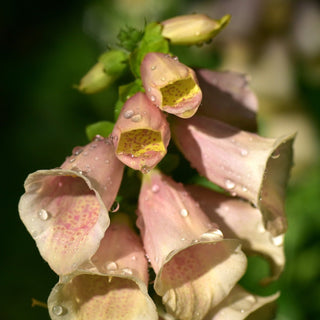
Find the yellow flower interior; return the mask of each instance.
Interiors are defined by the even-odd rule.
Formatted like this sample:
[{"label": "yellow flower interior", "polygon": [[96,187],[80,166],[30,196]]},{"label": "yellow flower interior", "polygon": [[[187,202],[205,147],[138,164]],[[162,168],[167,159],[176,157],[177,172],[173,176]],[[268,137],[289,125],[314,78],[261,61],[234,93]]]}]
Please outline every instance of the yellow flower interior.
[{"label": "yellow flower interior", "polygon": [[148,157],[152,157],[156,151],[157,154],[158,152],[162,153],[166,152],[165,146],[163,144],[161,137],[161,132],[147,129],[137,129],[125,132],[121,134],[117,150],[117,154],[124,154],[131,155],[135,157],[139,157],[141,156]]},{"label": "yellow flower interior", "polygon": [[164,87],[160,89],[161,91],[163,100],[162,101],[162,105],[166,106],[170,106],[173,107],[182,102],[189,99],[190,98],[200,91],[199,87],[191,77],[190,78],[179,80]]}]

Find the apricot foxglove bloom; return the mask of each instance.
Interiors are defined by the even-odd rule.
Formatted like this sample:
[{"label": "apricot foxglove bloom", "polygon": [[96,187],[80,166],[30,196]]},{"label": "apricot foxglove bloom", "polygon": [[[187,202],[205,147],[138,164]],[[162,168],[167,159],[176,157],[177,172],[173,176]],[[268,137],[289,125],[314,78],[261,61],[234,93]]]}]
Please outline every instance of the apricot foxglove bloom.
[{"label": "apricot foxglove bloom", "polygon": [[266,228],[274,236],[279,236],[286,231],[287,225],[284,208],[284,202],[286,187],[292,163],[292,146],[295,135],[290,135],[276,139],[265,138],[249,132],[243,131],[214,119],[202,116],[195,116],[183,121],[175,117],[172,130],[176,142],[182,152],[199,173],[231,193],[248,200],[261,210]]},{"label": "apricot foxglove bloom", "polygon": [[141,65],[141,75],[146,94],[151,101],[162,110],[172,114],[174,114],[182,118],[189,118],[195,114],[201,102],[202,97],[202,93],[200,88],[194,71],[190,68],[178,61],[177,57],[172,57],[171,55],[154,52],[150,52],[145,55]]},{"label": "apricot foxglove bloom", "polygon": [[201,44],[205,42],[209,41],[216,35],[229,23],[230,19],[230,15],[226,15],[219,20],[214,20],[203,14],[192,14],[190,15],[184,15],[176,17],[166,20],[161,23],[163,27],[162,34],[165,38],[169,39],[172,44],[181,45],[186,45]]},{"label": "apricot foxglove bloom", "polygon": [[64,319],[71,320],[84,319],[105,320],[124,319],[132,320],[136,319],[147,320],[157,320],[158,317],[154,303],[149,296],[147,291],[148,277],[148,266],[140,238],[133,231],[130,227],[123,222],[112,222],[101,242],[99,249],[88,264],[81,266],[75,273],[61,277],[59,282],[53,289],[48,299],[48,307],[52,320],[57,320]]},{"label": "apricot foxglove bloom", "polygon": [[283,235],[274,238],[271,233],[267,231],[264,227],[262,214],[258,209],[251,206],[248,202],[219,193],[207,188],[197,185],[188,185],[186,188],[195,201],[199,204],[201,209],[206,213],[211,220],[217,223],[226,238],[235,238],[241,240],[243,251],[247,254],[259,254],[266,257],[271,263],[271,276],[263,280],[264,284],[277,279],[283,270],[285,262],[285,258],[283,244]]},{"label": "apricot foxglove bloom", "polygon": [[203,94],[202,102],[197,114],[202,115],[216,119],[245,130],[252,131],[257,131],[257,124],[256,115],[258,107],[258,103],[256,95],[251,91],[248,85],[248,79],[246,75],[235,72],[223,72],[213,71],[206,69],[199,69],[195,71]]},{"label": "apricot foxglove bloom", "polygon": [[201,210],[182,185],[175,182],[170,178],[155,170],[144,176],[139,197],[137,225],[140,229],[145,249],[156,275],[154,287],[157,294],[161,296],[166,309],[178,319],[189,320],[203,319],[207,312],[225,298],[243,274],[246,268],[246,258],[240,248],[240,244],[237,240],[223,239],[223,234],[218,228]]},{"label": "apricot foxglove bloom", "polygon": [[90,258],[97,250],[110,221],[108,211],[115,199],[122,179],[123,165],[115,156],[112,141],[98,136],[94,141],[83,147],[74,148],[73,153],[59,168],[48,170],[39,170],[29,175],[25,182],[25,193],[21,198],[19,204],[20,217],[35,241],[42,256],[57,274],[66,274],[72,272],[81,264]]},{"label": "apricot foxglove bloom", "polygon": [[147,171],[156,166],[165,155],[167,151],[167,147],[170,140],[170,132],[169,125],[164,114],[150,102],[144,93],[139,92],[127,100],[123,107],[113,130],[112,134],[117,156],[124,164],[136,170]]}]

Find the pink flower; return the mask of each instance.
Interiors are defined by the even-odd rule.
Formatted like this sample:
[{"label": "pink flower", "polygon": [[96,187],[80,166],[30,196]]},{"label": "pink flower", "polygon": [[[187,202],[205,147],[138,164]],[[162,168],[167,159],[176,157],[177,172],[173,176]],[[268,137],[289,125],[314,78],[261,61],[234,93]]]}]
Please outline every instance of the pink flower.
[{"label": "pink flower", "polygon": [[195,114],[201,102],[202,97],[202,93],[197,81],[196,76],[193,70],[185,65],[179,62],[177,58],[161,53],[151,52],[146,54],[141,65],[141,75],[146,94],[152,103],[162,110],[180,117],[183,118],[189,118]]},{"label": "pink flower", "polygon": [[155,167],[165,155],[167,151],[167,147],[170,140],[170,132],[169,125],[164,114],[150,102],[144,93],[139,92],[127,100],[122,109],[114,128],[112,134],[117,156],[122,162],[133,169],[145,172]]},{"label": "pink flower", "polygon": [[127,224],[122,221],[112,222],[100,244],[100,247],[89,263],[83,265],[75,272],[69,275],[61,277],[58,284],[54,287],[48,299],[48,306],[50,315],[53,320],[61,319],[61,315],[66,315],[69,320],[84,319],[106,320],[123,319],[144,319],[157,320],[158,317],[154,303],[149,296],[147,291],[148,279],[148,266],[140,239]]},{"label": "pink flower", "polygon": [[176,317],[183,320],[202,319],[207,312],[223,300],[243,274],[246,268],[246,258],[240,247],[240,243],[236,240],[226,240],[219,229],[202,211],[183,186],[157,171],[153,171],[149,174],[144,176],[139,197],[137,225],[140,229],[145,249],[156,275],[154,287],[158,295],[162,296],[162,300],[168,311]]},{"label": "pink flower", "polygon": [[68,157],[60,168],[48,170],[39,170],[29,175],[25,182],[25,193],[21,198],[19,204],[20,217],[28,230],[34,238],[42,256],[57,274],[66,274],[75,270],[95,253],[104,234],[109,225],[108,211],[115,199],[122,179],[123,165],[115,156],[113,146],[110,140],[97,137],[97,139],[86,146],[74,148],[72,156]]},{"label": "pink flower", "polygon": [[172,131],[175,141],[184,155],[197,170],[202,175],[214,183],[227,190],[234,196],[238,196],[248,200],[262,211],[266,228],[274,237],[283,234],[287,227],[284,206],[285,191],[292,163],[292,146],[295,135],[290,135],[276,139],[266,138],[249,132],[243,131],[214,119],[202,116],[196,116],[186,120],[175,118],[173,122]]}]

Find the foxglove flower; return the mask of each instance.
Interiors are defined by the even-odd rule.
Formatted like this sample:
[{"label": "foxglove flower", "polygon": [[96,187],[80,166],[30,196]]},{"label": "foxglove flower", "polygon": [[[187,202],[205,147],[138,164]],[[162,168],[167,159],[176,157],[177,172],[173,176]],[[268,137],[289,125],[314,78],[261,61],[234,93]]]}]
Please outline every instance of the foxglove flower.
[{"label": "foxglove flower", "polygon": [[169,125],[164,114],[150,102],[144,93],[139,92],[127,100],[122,109],[114,128],[112,134],[117,156],[122,162],[133,169],[145,172],[156,166],[165,155],[167,151],[167,147],[170,140],[170,130]]},{"label": "foxglove flower", "polygon": [[146,54],[141,65],[141,75],[144,88],[149,99],[162,110],[172,114],[174,114],[182,118],[188,118],[194,115],[200,105],[202,97],[202,93],[197,81],[195,73],[192,69],[179,62],[177,58],[161,53],[151,52]]},{"label": "foxglove flower", "polygon": [[181,184],[179,184],[157,171],[152,171],[148,175],[144,175],[139,197],[137,225],[140,229],[145,249],[156,275],[154,287],[158,295],[162,296],[162,300],[167,310],[177,318],[184,320],[191,320],[202,319],[208,311],[223,300],[243,274],[246,267],[246,258],[237,240],[229,240],[223,239],[223,235],[216,225],[203,213]]},{"label": "foxglove flower", "polygon": [[235,238],[241,240],[243,251],[247,254],[259,254],[266,257],[271,263],[271,276],[263,280],[265,284],[278,278],[283,270],[285,262],[285,258],[283,244],[283,235],[274,238],[271,233],[264,228],[262,216],[261,212],[256,208],[252,207],[249,203],[242,200],[230,197],[198,185],[189,185],[185,187],[189,193],[211,220],[217,223],[226,238]]},{"label": "foxglove flower", "polygon": [[203,14],[193,14],[191,15],[184,15],[176,17],[166,20],[161,23],[163,27],[162,34],[165,38],[169,39],[172,44],[181,45],[186,45],[201,44],[205,42],[209,41],[216,35],[229,23],[230,19],[230,15],[226,15],[219,20],[214,20]]},{"label": "foxglove flower", "polygon": [[25,193],[21,198],[19,204],[20,217],[35,241],[43,258],[47,261],[52,269],[58,274],[66,274],[71,272],[95,253],[103,236],[109,224],[108,211],[115,199],[122,179],[123,165],[115,156],[112,142],[108,139],[98,138],[84,147],[76,147],[73,152],[59,168],[48,170],[39,170],[29,175],[25,182]]},{"label": "foxglove flower", "polygon": [[48,299],[48,306],[50,315],[52,320],[58,320],[62,319],[73,320],[81,319],[96,320],[133,319],[146,320],[157,320],[158,317],[155,306],[147,292],[148,276],[148,265],[140,239],[125,222],[116,221],[112,222],[101,242],[99,249],[92,258],[91,263],[81,266],[75,273],[61,277],[59,282],[53,289]]},{"label": "foxglove flower", "polygon": [[282,234],[286,231],[287,225],[284,207],[285,192],[292,161],[292,146],[295,135],[290,135],[276,139],[264,138],[252,133],[243,131],[214,119],[201,116],[197,116],[183,121],[178,118],[174,119],[172,129],[175,140],[181,151],[190,162],[192,166],[196,168],[200,174],[231,193],[248,200],[254,205],[259,208],[263,215],[266,228],[274,237]]},{"label": "foxglove flower", "polygon": [[258,103],[256,95],[251,91],[248,85],[248,79],[246,75],[234,72],[219,72],[206,69],[199,69],[195,71],[203,94],[202,102],[197,114],[199,114],[216,119],[245,130],[252,131],[257,131],[257,124],[256,115],[258,107]]},{"label": "foxglove flower", "polygon": [[238,285],[233,288],[228,297],[223,300],[217,307],[212,310],[205,320],[224,320],[228,319],[233,320],[241,320],[246,319],[249,315],[255,319],[269,319],[274,318],[274,302],[279,296],[279,292],[272,295],[265,297],[254,295],[245,290],[240,286]]}]

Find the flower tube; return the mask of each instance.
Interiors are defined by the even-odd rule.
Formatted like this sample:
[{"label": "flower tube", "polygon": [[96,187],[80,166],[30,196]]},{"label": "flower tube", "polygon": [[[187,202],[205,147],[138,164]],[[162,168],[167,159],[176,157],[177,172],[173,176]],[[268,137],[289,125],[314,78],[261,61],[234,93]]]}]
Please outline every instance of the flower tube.
[{"label": "flower tube", "polygon": [[59,320],[64,319],[71,320],[86,319],[95,320],[134,319],[145,320],[157,320],[158,317],[155,306],[148,294],[147,290],[148,278],[148,265],[140,239],[126,223],[117,221],[112,222],[101,242],[99,249],[88,264],[82,266],[75,272],[69,275],[61,277],[59,282],[53,289],[48,299],[48,306],[50,315],[52,320]]},{"label": "flower tube", "polygon": [[149,174],[144,176],[139,196],[137,224],[141,232],[145,250],[156,275],[154,287],[158,295],[162,296],[162,300],[168,312],[172,314],[177,318],[183,320],[191,320],[202,319],[208,311],[224,299],[243,274],[246,268],[246,258],[241,249],[238,241],[223,239],[223,235],[216,225],[203,213],[181,184],[177,183],[157,171],[153,170]]},{"label": "flower tube", "polygon": [[201,175],[230,192],[234,196],[238,196],[246,199],[259,208],[263,215],[266,228],[274,236],[282,235],[287,227],[284,205],[286,187],[292,163],[293,152],[292,147],[294,135],[290,135],[274,139],[261,137],[255,134],[243,131],[214,119],[201,116],[197,116],[183,121],[176,118],[173,123],[172,130],[175,141],[183,154],[198,171]]},{"label": "flower tube", "polygon": [[233,72],[219,72],[206,69],[199,69],[195,71],[203,94],[201,105],[198,111],[199,114],[219,120],[244,130],[253,131],[257,131],[257,122],[256,115],[258,107],[258,101],[256,96],[250,89],[248,85],[248,78],[244,74]]},{"label": "flower tube", "polygon": [[152,103],[162,110],[180,117],[183,118],[189,118],[195,114],[201,102],[202,97],[202,93],[197,81],[195,73],[192,69],[183,64],[178,61],[177,57],[173,57],[167,54],[151,52],[146,54],[141,64],[141,75],[146,94]]},{"label": "flower tube", "polygon": [[140,170],[144,173],[156,166],[166,154],[168,144],[170,140],[170,130],[169,125],[164,114],[150,102],[144,93],[139,92],[127,100],[122,109],[112,133],[113,140],[117,157],[126,165],[136,170]]},{"label": "flower tube", "polygon": [[104,234],[109,224],[109,218],[108,211],[115,199],[121,182],[124,165],[115,157],[112,141],[98,136],[94,141],[83,147],[74,148],[73,153],[59,168],[48,170],[39,170],[29,175],[25,182],[25,193],[21,198],[19,204],[20,217],[35,241],[42,256],[57,274],[66,274],[71,272],[95,253]]},{"label": "flower tube", "polygon": [[271,233],[264,228],[262,216],[261,212],[256,208],[252,207],[248,202],[230,197],[198,185],[189,185],[185,187],[189,193],[211,220],[217,223],[226,238],[235,238],[241,240],[243,251],[247,254],[259,254],[265,256],[271,263],[271,276],[263,280],[265,284],[278,278],[283,270],[285,262],[285,257],[284,252],[283,241],[278,242],[284,236],[277,237],[273,237]]}]

